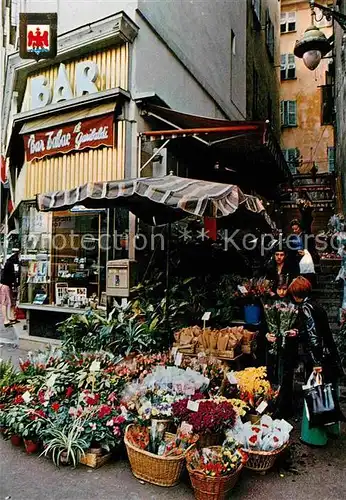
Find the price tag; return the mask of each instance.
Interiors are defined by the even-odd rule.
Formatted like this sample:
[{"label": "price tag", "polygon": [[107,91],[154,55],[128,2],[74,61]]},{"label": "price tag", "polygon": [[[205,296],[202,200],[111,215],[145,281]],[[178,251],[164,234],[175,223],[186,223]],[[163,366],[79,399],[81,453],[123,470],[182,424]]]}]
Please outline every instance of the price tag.
[{"label": "price tag", "polygon": [[235,376],[234,377],[234,372],[232,371],[226,374],[228,380],[231,385],[237,385],[238,383],[238,382]]},{"label": "price tag", "polygon": [[200,402],[196,401],[189,400],[187,405],[187,409],[194,412],[198,412],[199,408],[199,403]]},{"label": "price tag", "polygon": [[90,366],[90,371],[92,372],[96,372],[100,371],[100,362],[95,360],[94,360]]},{"label": "price tag", "polygon": [[176,354],[175,361],[175,366],[180,366],[182,362],[182,359],[183,357],[181,352],[179,352]]},{"label": "price tag", "polygon": [[208,311],[204,313],[202,317],[202,321],[209,321],[211,314],[211,313],[212,312]]},{"label": "price tag", "polygon": [[248,293],[246,287],[242,285],[238,285],[238,290],[244,295],[246,295]]},{"label": "price tag", "polygon": [[23,399],[25,403],[29,403],[30,402],[32,398],[29,391],[26,391],[22,396]]},{"label": "price tag", "polygon": [[268,403],[264,401],[263,400],[261,404],[260,402],[260,404],[256,409],[257,413],[262,414],[268,406]]},{"label": "price tag", "polygon": [[184,434],[191,434],[193,430],[193,426],[184,421],[181,425],[180,428],[181,432]]}]

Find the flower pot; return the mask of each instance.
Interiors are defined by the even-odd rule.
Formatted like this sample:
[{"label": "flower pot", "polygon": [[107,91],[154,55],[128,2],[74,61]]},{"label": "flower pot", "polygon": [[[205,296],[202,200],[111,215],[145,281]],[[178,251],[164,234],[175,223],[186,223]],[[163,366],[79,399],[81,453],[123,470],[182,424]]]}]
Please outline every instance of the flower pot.
[{"label": "flower pot", "polygon": [[68,465],[69,463],[67,451],[63,451],[60,455],[60,464],[63,465]]},{"label": "flower pot", "polygon": [[22,440],[21,436],[17,435],[12,435],[10,439],[13,446],[17,446],[17,447],[21,446],[22,442]]},{"label": "flower pot", "polygon": [[203,448],[211,446],[216,446],[222,444],[223,438],[223,433],[207,433],[200,435],[200,436],[198,440],[197,445],[199,448]]},{"label": "flower pot", "polygon": [[244,318],[246,323],[249,324],[257,324],[260,322],[261,316],[261,310],[259,305],[257,304],[249,304],[244,306]]},{"label": "flower pot", "polygon": [[103,455],[102,454],[102,450],[101,446],[98,446],[94,445],[88,449],[87,452],[88,453],[93,454],[99,456]]},{"label": "flower pot", "polygon": [[27,455],[28,454],[32,454],[36,453],[39,449],[39,443],[31,440],[24,439],[24,443]]},{"label": "flower pot", "polygon": [[250,421],[252,425],[255,425],[259,423],[261,419],[261,415],[257,414],[248,414],[247,417],[247,421]]}]

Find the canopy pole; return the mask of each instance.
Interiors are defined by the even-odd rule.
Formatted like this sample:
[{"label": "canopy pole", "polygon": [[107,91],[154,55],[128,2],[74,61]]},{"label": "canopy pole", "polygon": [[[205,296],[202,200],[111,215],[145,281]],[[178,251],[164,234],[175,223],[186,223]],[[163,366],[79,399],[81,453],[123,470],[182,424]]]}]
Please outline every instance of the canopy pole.
[{"label": "canopy pole", "polygon": [[165,320],[166,330],[169,336],[169,346],[172,342],[171,335],[170,320],[169,316],[170,296],[170,251],[171,229],[171,223],[168,223],[166,227],[166,281],[165,314]]}]

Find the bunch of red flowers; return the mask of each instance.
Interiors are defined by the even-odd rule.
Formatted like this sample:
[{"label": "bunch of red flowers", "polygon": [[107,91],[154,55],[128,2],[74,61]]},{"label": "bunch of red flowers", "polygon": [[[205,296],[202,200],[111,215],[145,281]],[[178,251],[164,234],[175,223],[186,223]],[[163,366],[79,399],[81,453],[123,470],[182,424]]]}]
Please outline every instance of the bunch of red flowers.
[{"label": "bunch of red flowers", "polygon": [[209,433],[216,433],[228,428],[233,427],[236,419],[236,413],[231,403],[227,401],[220,402],[218,403],[212,400],[205,400],[199,401],[198,411],[192,411],[187,408],[189,399],[184,399],[173,404],[172,406],[173,416],[180,422],[185,421],[193,426],[193,431],[200,434]]}]

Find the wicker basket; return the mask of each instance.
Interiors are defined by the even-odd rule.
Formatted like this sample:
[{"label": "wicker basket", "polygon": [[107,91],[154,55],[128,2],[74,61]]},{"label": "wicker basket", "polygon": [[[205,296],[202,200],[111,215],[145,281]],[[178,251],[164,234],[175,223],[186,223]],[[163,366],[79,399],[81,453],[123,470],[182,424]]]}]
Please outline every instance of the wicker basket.
[{"label": "wicker basket", "polygon": [[288,445],[286,442],[282,447],[276,450],[270,451],[266,451],[244,450],[248,455],[248,460],[245,466],[248,469],[258,472],[265,472],[272,468],[277,458],[284,450]]},{"label": "wicker basket", "polygon": [[[185,453],[179,456],[173,456],[165,457],[159,456],[136,447],[128,441],[127,436],[129,429],[134,425],[132,424],[127,427],[125,434],[124,440],[133,475],[139,479],[159,486],[170,487],[178,484],[180,476],[184,466],[186,452],[192,449],[193,445],[188,448]],[[174,434],[166,433],[165,436],[165,440],[168,441],[174,437]]]},{"label": "wicker basket", "polygon": [[244,464],[241,464],[239,468],[230,475],[218,477],[211,477],[190,468],[188,463],[187,467],[192,485],[194,489],[195,499],[198,500],[223,500],[227,498],[230,491],[235,485],[237,482]]}]

